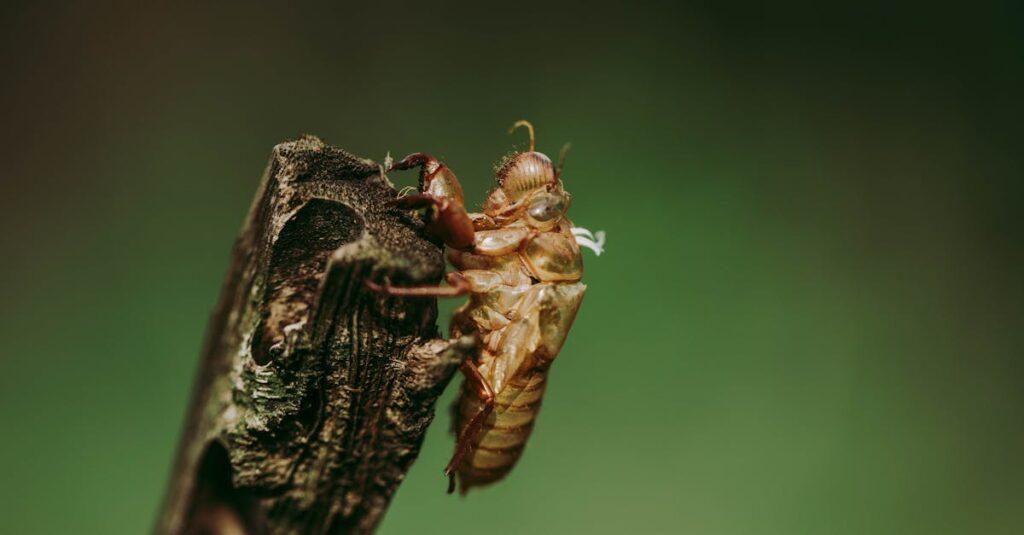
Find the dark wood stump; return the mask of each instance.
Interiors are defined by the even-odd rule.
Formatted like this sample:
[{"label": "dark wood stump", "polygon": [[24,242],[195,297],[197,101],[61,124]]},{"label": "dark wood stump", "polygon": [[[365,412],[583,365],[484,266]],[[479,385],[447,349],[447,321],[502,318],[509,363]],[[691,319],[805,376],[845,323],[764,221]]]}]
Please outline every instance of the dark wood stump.
[{"label": "dark wood stump", "polygon": [[374,294],[363,285],[366,278],[387,275],[397,284],[437,284],[444,271],[442,249],[424,237],[420,220],[384,204],[397,195],[379,165],[307,137],[275,146],[261,185],[233,251],[230,268],[210,325],[169,490],[156,529],[158,533],[368,533],[375,528],[420,448],[437,399],[460,361],[437,336],[435,299],[395,299]]}]

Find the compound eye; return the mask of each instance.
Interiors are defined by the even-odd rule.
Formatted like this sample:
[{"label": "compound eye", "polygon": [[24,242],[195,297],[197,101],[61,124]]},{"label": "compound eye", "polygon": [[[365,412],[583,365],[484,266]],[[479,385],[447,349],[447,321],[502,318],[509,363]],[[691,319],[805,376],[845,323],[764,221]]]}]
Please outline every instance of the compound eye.
[{"label": "compound eye", "polygon": [[544,192],[536,195],[531,199],[527,211],[527,215],[531,220],[544,226],[545,223],[552,223],[564,214],[566,206],[564,197],[552,193]]}]

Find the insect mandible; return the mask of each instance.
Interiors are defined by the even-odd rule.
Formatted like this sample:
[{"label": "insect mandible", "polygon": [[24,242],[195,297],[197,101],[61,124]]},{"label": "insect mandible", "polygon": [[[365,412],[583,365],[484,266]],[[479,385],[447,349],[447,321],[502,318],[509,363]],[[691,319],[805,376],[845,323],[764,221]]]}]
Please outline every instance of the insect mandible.
[{"label": "insect mandible", "polygon": [[521,455],[539,411],[550,366],[561,349],[585,293],[580,245],[601,254],[605,235],[574,227],[566,215],[571,199],[560,178],[565,149],[556,167],[546,155],[535,151],[534,130],[529,121],[517,121],[512,128],[526,127],[530,140],[530,151],[513,153],[502,161],[496,172],[497,187],[487,196],[482,213],[466,213],[460,182],[447,166],[427,153],[412,153],[390,167],[397,170],[420,168],[419,193],[397,198],[393,204],[406,209],[427,209],[425,232],[447,245],[447,258],[456,270],[445,274],[446,286],[404,287],[367,282],[372,289],[392,296],[469,296],[468,302],[456,310],[450,324],[451,340],[473,340],[460,369],[465,377],[460,397],[453,408],[456,443],[454,453],[444,472],[449,478],[448,493],[454,491],[457,476],[463,494],[473,487],[494,483],[507,475]]}]

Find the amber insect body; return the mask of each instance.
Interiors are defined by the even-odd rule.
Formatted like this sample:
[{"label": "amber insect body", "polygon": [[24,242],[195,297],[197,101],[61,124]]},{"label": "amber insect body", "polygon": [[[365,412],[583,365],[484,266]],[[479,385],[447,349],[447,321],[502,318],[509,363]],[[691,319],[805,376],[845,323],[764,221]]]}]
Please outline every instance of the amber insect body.
[{"label": "amber insect body", "polygon": [[561,349],[585,293],[580,243],[600,254],[603,238],[573,227],[566,214],[571,200],[560,179],[561,161],[556,168],[548,157],[534,150],[533,126],[522,120],[513,127],[526,126],[530,134],[530,150],[509,155],[496,171],[497,186],[485,200],[482,213],[467,213],[458,179],[449,168],[428,154],[415,153],[394,164],[393,169],[420,168],[420,193],[396,199],[398,207],[428,209],[426,231],[447,244],[447,257],[456,270],[446,275],[447,287],[398,287],[368,283],[379,291],[398,296],[469,296],[468,302],[455,312],[450,327],[452,339],[474,340],[460,369],[466,378],[454,410],[457,439],[454,455],[444,472],[450,477],[449,492],[454,490],[456,476],[462,492],[503,479],[519,459],[538,415],[551,364]]}]

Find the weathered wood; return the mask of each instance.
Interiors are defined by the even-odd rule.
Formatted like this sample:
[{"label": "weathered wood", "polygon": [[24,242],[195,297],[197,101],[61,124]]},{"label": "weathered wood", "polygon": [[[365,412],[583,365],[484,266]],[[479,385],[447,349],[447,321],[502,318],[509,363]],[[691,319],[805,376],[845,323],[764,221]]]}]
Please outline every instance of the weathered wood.
[{"label": "weathered wood", "polygon": [[374,529],[420,448],[436,399],[452,376],[459,360],[436,335],[436,302],[432,299],[394,299],[367,291],[363,280],[387,274],[396,284],[437,284],[445,268],[441,248],[423,237],[419,220],[384,204],[397,195],[376,163],[355,157],[309,136],[275,147],[261,185],[233,251],[231,265],[209,328],[171,483],[157,527],[157,533],[367,533]]}]

